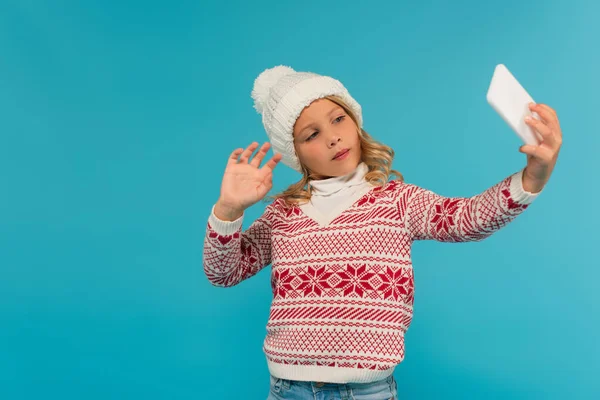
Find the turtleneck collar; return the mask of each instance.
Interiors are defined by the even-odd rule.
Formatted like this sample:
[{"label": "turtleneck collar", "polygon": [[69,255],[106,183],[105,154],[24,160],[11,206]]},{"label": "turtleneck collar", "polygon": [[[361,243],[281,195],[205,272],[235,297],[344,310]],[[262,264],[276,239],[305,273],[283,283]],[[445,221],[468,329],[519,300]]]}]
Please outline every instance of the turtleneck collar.
[{"label": "turtleneck collar", "polygon": [[312,188],[312,196],[329,196],[339,191],[344,188],[364,184],[364,178],[368,170],[367,163],[361,162],[353,171],[346,175],[320,180],[313,180],[309,181],[309,184]]}]

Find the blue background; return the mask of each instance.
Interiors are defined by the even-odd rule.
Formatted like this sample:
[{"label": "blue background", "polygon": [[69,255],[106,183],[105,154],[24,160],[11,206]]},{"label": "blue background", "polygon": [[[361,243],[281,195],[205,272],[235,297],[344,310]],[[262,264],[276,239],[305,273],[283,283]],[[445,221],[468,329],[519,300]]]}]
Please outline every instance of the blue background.
[{"label": "blue background", "polygon": [[[412,253],[416,279],[415,317],[406,337],[406,359],[395,371],[401,399],[530,399],[590,398],[600,396],[600,346],[597,341],[600,265],[597,258],[599,144],[598,126],[600,53],[598,48],[600,4],[590,1],[483,1],[363,2],[220,2],[74,1],[48,2],[3,0],[0,11],[0,398],[123,399],[266,399],[269,382],[262,346],[270,303],[269,268],[232,289],[215,288],[207,281],[202,268],[202,247],[208,214],[218,195],[226,159],[234,148],[268,140],[250,95],[255,77],[266,68],[281,64],[338,78],[362,105],[366,131],[396,150],[395,166],[408,181],[447,196],[474,196],[525,166],[520,140],[486,102],[485,96],[495,64],[504,63],[536,100],[557,109],[565,138],[556,169],[544,192],[522,216],[484,242],[456,244],[417,242]],[[300,174],[281,164],[276,168],[274,194],[299,179]],[[244,229],[264,211],[264,202],[246,210]]]}]

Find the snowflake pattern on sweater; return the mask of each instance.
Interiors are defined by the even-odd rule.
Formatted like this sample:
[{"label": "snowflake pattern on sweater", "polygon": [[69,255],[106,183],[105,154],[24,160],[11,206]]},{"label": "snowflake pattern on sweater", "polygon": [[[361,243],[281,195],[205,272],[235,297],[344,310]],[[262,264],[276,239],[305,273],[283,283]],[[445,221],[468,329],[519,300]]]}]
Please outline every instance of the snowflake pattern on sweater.
[{"label": "snowflake pattern on sweater", "polygon": [[490,236],[523,212],[538,195],[522,190],[522,169],[477,196],[468,198],[444,197],[415,185],[393,180],[380,187],[374,187],[326,225],[322,226],[302,212],[298,206],[287,206],[280,198],[267,206],[263,214],[243,233],[240,221],[224,222],[211,215],[204,243],[203,267],[209,280],[214,286],[227,287],[237,285],[271,263],[271,285],[273,298],[263,347],[271,374],[284,379],[336,382],[368,382],[387,377],[404,358],[404,336],[412,320],[415,288],[410,248],[414,240],[435,240],[445,242],[479,241]]}]

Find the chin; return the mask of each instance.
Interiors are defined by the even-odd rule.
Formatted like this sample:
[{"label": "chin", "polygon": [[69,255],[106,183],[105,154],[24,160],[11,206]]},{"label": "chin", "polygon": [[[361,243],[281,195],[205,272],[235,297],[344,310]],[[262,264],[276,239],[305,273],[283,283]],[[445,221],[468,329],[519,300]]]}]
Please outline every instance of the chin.
[{"label": "chin", "polygon": [[348,161],[344,163],[344,165],[339,166],[336,170],[337,173],[334,175],[341,176],[348,174],[357,168],[361,161],[359,160],[354,161],[350,160],[345,160]]}]

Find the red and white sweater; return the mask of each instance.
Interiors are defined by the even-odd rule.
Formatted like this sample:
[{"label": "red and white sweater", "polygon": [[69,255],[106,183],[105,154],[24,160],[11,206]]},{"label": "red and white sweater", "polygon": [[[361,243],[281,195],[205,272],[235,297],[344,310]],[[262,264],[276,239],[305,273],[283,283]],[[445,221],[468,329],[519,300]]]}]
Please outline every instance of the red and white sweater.
[{"label": "red and white sweater", "polygon": [[[370,382],[386,378],[404,358],[404,337],[413,317],[414,285],[411,251],[412,241],[429,239],[446,242],[480,241],[503,227],[524,211],[539,194],[526,192],[522,185],[522,169],[481,193],[469,198],[443,197],[429,190],[393,179],[380,188],[367,185],[363,178],[368,168],[362,162],[352,176],[333,178],[339,183],[352,185],[344,191],[332,190],[325,181],[321,188],[338,194],[330,197],[329,202],[316,191],[315,204],[288,207],[279,199],[268,205],[263,214],[242,233],[242,218],[232,222],[220,221],[212,212],[209,218],[204,244],[203,267],[209,280],[214,286],[232,287],[251,277],[270,264],[273,298],[263,347],[270,374],[283,379],[339,383]],[[321,211],[314,207],[321,201]]]}]

